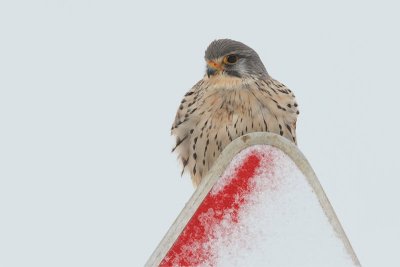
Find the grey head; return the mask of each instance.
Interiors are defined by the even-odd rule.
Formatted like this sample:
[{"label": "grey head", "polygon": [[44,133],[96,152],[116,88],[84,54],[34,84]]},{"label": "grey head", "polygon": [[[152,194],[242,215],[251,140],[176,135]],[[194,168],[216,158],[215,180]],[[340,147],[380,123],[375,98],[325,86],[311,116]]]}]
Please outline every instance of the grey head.
[{"label": "grey head", "polygon": [[205,51],[205,59],[207,63],[207,73],[208,77],[218,75],[225,75],[243,78],[251,76],[264,77],[269,77],[266,69],[257,53],[250,47],[240,42],[229,39],[219,39],[212,42]]}]

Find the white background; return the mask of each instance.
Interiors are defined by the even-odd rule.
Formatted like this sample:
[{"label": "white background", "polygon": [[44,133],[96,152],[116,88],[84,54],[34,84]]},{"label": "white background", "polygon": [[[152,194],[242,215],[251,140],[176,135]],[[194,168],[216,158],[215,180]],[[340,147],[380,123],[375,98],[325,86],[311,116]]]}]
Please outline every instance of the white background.
[{"label": "white background", "polygon": [[399,251],[400,241],[399,147],[399,79],[400,63],[399,6],[396,1],[239,1],[199,1],[195,3],[166,1],[137,3],[133,1],[0,1],[0,266],[142,266],[194,191],[187,176],[182,177],[174,154],[169,153],[173,143],[169,130],[182,96],[204,73],[204,51],[211,40],[228,37],[243,42],[256,49],[272,76],[289,86],[296,94],[301,110],[297,129],[299,146],[314,168],[363,266],[400,266]]}]

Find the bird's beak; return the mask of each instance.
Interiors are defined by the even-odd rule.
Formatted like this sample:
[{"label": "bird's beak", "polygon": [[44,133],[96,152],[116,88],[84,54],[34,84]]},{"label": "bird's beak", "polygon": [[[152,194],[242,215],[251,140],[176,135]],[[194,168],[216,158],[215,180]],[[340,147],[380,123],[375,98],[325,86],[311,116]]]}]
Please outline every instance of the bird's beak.
[{"label": "bird's beak", "polygon": [[209,77],[215,75],[217,73],[218,73],[223,70],[222,66],[219,64],[211,60],[209,61],[207,61],[207,76]]}]

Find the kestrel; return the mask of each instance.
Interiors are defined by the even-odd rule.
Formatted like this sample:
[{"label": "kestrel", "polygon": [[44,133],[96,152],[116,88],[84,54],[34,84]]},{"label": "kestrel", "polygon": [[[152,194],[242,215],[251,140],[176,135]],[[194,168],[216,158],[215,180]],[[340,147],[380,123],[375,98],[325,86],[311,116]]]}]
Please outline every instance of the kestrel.
[{"label": "kestrel", "polygon": [[220,39],[212,42],[205,51],[205,58],[207,66],[205,76],[186,93],[178,109],[171,131],[176,138],[176,144],[173,150],[177,152],[183,167],[182,173],[186,171],[190,172],[194,187],[198,185],[210,169],[224,148],[233,140],[245,134],[253,132],[269,132],[279,134],[296,144],[296,121],[299,113],[294,94],[284,85],[270,76],[257,53],[250,47],[240,42],[228,39]]}]

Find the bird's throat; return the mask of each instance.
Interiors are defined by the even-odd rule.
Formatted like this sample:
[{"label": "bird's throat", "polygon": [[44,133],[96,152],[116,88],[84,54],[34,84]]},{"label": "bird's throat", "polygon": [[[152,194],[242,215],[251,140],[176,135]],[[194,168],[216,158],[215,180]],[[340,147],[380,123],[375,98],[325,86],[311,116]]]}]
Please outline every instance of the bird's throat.
[{"label": "bird's throat", "polygon": [[211,78],[207,78],[206,82],[208,83],[210,89],[231,89],[233,90],[243,88],[243,83],[246,83],[246,79],[244,79],[232,76],[222,75],[217,75],[213,76],[209,77]]}]

